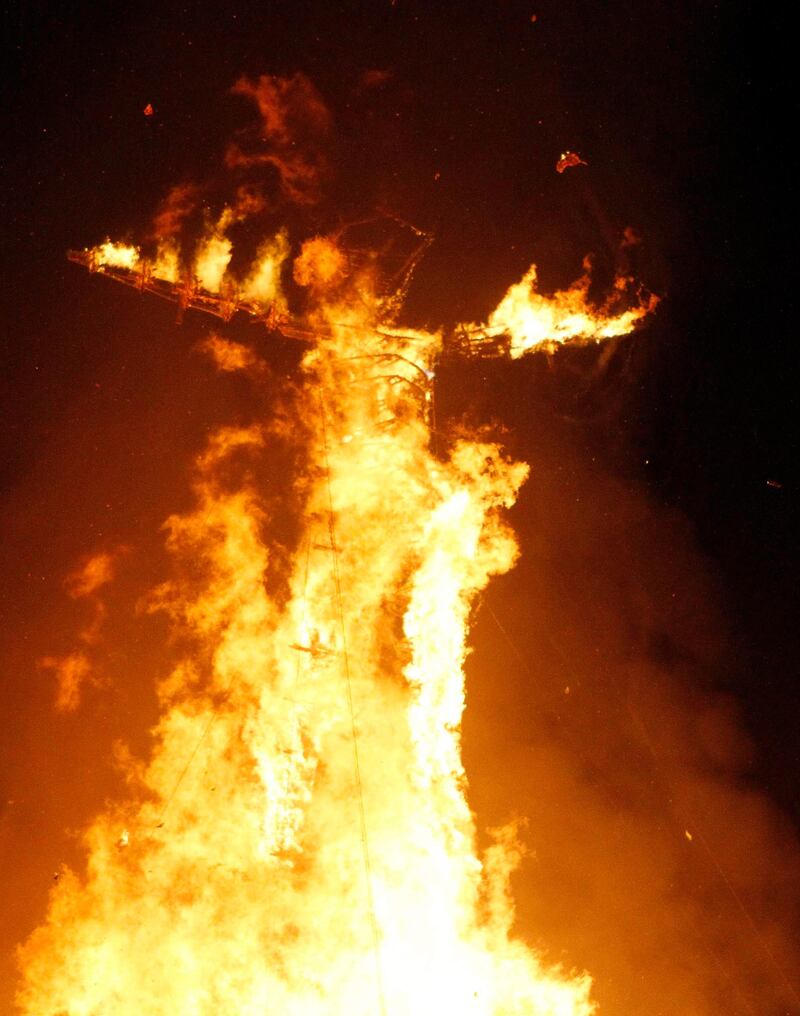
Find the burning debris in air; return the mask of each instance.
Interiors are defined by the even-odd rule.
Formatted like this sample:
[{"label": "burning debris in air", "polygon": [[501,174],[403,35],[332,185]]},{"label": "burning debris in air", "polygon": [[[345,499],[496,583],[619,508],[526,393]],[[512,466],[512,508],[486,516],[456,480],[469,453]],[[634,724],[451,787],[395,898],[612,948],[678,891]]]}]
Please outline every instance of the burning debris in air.
[{"label": "burning debris in air", "polygon": [[[54,886],[47,920],[22,948],[21,1011],[28,1014],[151,1013],[422,1016],[439,1014],[587,1016],[594,1011],[588,975],[550,967],[515,935],[510,879],[522,853],[513,826],[495,832],[493,845],[479,855],[461,755],[465,657],[471,608],[491,578],[514,567],[517,541],[502,518],[529,472],[493,442],[462,437],[436,455],[431,449],[431,402],[437,361],[445,347],[467,355],[515,357],[560,342],[598,340],[631,331],[656,305],[626,278],[617,279],[611,300],[599,308],[589,300],[589,275],[549,298],[537,293],[535,266],[509,290],[487,322],[434,331],[404,328],[399,319],[405,287],[430,238],[412,229],[413,248],[389,281],[345,232],[294,238],[283,228],[266,237],[248,270],[233,274],[231,227],[272,199],[303,205],[316,201],[327,167],[317,139],[329,130],[329,115],[312,85],[299,76],[240,81],[235,91],[257,103],[261,131],[243,134],[227,154],[229,167],[271,171],[275,190],[229,204],[187,255],[176,237],[196,198],[191,189],[180,189],[162,210],[153,253],[110,241],[70,257],[94,271],[226,321],[240,311],[303,343],[294,441],[302,441],[308,464],[301,479],[305,502],[285,599],[275,595],[265,502],[246,468],[276,436],[266,421],[218,430],[195,463],[193,508],[166,521],[167,546],[177,564],[192,564],[152,593],[148,609],[165,612],[190,649],[158,687],[161,714],[149,760],[128,763],[136,795],[101,814],[84,834],[90,864],[84,879],[67,870]],[[222,371],[244,371],[257,380],[263,361],[249,348],[213,333],[202,345]]]},{"label": "burning debris in air", "polygon": [[585,166],[589,164],[577,153],[573,151],[566,151],[561,154],[556,164],[556,171],[560,174],[564,173],[567,169],[579,166]]}]

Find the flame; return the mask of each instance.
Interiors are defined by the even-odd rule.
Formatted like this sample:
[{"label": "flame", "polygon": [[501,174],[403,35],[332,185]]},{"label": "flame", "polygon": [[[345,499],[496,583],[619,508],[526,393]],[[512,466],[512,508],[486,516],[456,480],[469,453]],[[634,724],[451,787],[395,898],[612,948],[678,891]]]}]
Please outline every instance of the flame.
[{"label": "flame", "polygon": [[[593,307],[589,297],[591,262],[587,259],[584,263],[584,274],[567,288],[547,297],[537,292],[537,266],[533,264],[518,283],[513,284],[488,319],[488,335],[510,335],[510,355],[517,359],[527,352],[572,341],[598,341],[631,333],[638,323],[654,310],[659,301],[655,294],[634,293],[635,306],[616,312],[612,309],[615,303],[634,288],[633,280],[623,275],[616,276],[613,295],[601,307]],[[467,326],[468,331],[476,326]]]},{"label": "flame", "polygon": [[114,580],[118,559],[128,549],[121,546],[112,551],[102,551],[86,558],[81,565],[66,577],[63,586],[72,600],[85,600],[89,609],[89,617],[76,636],[80,646],[63,656],[50,655],[40,658],[38,664],[40,668],[52,671],[56,680],[55,710],[63,713],[76,711],[80,705],[84,686],[101,686],[103,682],[90,655],[102,640],[101,635],[107,609],[99,591]]},{"label": "flame", "polygon": [[259,316],[269,313],[280,316],[286,312],[286,302],[282,289],[281,273],[289,252],[288,237],[284,229],[262,243],[257,255],[243,279],[236,278],[229,270],[234,246],[226,232],[237,218],[237,212],[227,209],[195,246],[191,260],[193,267],[188,275],[181,270],[182,254],[178,242],[170,238],[160,240],[153,258],[145,257],[138,247],[109,241],[82,252],[73,252],[70,256],[92,269],[147,291],[152,291],[186,305],[195,305],[193,299],[198,298],[201,309],[219,308],[213,311],[228,319],[239,307]]},{"label": "flame", "polygon": [[153,277],[171,284],[178,284],[180,277],[180,252],[177,244],[168,241],[160,244],[150,270]]},{"label": "flame", "polygon": [[140,252],[137,247],[108,241],[94,248],[92,252],[96,266],[101,267],[106,266],[120,268],[135,272],[140,264]]},{"label": "flame", "polygon": [[89,596],[112,581],[115,575],[116,559],[120,553],[120,549],[115,552],[103,551],[92,555],[85,560],[80,567],[66,577],[65,586],[71,598],[80,598]]},{"label": "flame", "polygon": [[315,291],[327,289],[335,280],[340,280],[346,270],[345,258],[336,243],[325,237],[315,237],[304,242],[300,255],[294,261],[293,276],[298,285],[310,288]]},{"label": "flame", "polygon": [[211,334],[197,347],[203,352],[209,355],[218,369],[223,372],[230,373],[241,371],[246,372],[251,372],[257,375],[263,371],[265,364],[250,347],[224,338],[216,334]]},{"label": "flame", "polygon": [[42,669],[51,670],[56,678],[56,688],[55,709],[59,712],[73,712],[79,708],[83,686],[93,681],[93,670],[89,659],[85,652],[77,650],[63,656],[45,656],[39,660],[39,665]]},{"label": "flame", "polygon": [[262,245],[251,271],[240,290],[240,295],[245,299],[263,307],[272,306],[280,310],[286,306],[281,289],[281,271],[283,264],[289,253],[289,245],[287,233],[283,231]]},{"label": "flame", "polygon": [[223,279],[231,259],[233,244],[225,234],[232,218],[230,210],[226,209],[214,227],[198,246],[195,257],[194,268],[195,276],[201,288],[210,293],[215,294],[220,292]]},{"label": "flame", "polygon": [[[84,835],[89,861],[85,878],[66,871],[53,888],[47,920],[19,951],[24,977],[17,1004],[28,1016],[176,1014],[232,1016],[270,1012],[288,1016],[441,1016],[444,1012],[480,1016],[591,1016],[589,975],[549,967],[515,935],[510,879],[522,853],[514,826],[498,831],[481,857],[462,764],[460,724],[465,705],[464,671],[471,608],[491,577],[512,568],[518,551],[503,516],[529,472],[491,441],[461,439],[440,456],[430,450],[431,383],[444,334],[392,326],[368,270],[347,277],[346,256],[332,239],[318,237],[305,243],[291,270],[308,295],[307,321],[315,337],[302,362],[303,391],[294,438],[303,434],[309,465],[299,483],[306,496],[286,594],[276,595],[263,497],[248,478],[248,464],[277,433],[268,423],[217,430],[195,464],[194,508],[166,521],[166,539],[178,576],[156,588],[148,608],[166,612],[189,650],[157,688],[162,709],[149,762],[127,762],[127,777],[139,793],[99,815]],[[533,268],[491,315],[489,328],[509,330],[515,357],[537,344],[620,333],[636,316],[591,314],[584,280],[549,301],[535,293]],[[289,240],[281,234],[266,244],[241,291],[255,302],[277,301]],[[194,263],[199,283],[212,294],[223,286],[230,257],[224,215],[202,244]],[[259,360],[243,345],[213,335],[203,346],[222,370],[257,370]],[[97,263],[141,271],[138,249],[105,244],[94,252]],[[99,561],[85,582],[101,584],[107,575]]]}]

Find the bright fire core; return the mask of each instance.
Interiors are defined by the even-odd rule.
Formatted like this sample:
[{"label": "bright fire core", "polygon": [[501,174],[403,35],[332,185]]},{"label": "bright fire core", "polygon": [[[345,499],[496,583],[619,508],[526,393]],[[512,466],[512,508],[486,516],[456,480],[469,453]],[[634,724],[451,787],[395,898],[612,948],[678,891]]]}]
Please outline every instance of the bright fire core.
[{"label": "bright fire core", "polygon": [[[494,444],[462,437],[435,455],[430,447],[431,384],[443,335],[395,328],[396,302],[378,297],[368,270],[350,271],[333,241],[306,242],[292,269],[308,296],[304,324],[312,338],[304,358],[291,440],[304,442],[306,467],[295,483],[305,503],[287,593],[274,581],[263,498],[248,477],[248,462],[270,442],[288,439],[273,422],[216,432],[195,464],[194,509],[167,520],[167,541],[178,577],[155,590],[150,606],[167,612],[189,651],[158,688],[161,712],[149,761],[128,764],[132,799],[106,810],[84,834],[89,864],[84,878],[67,871],[54,888],[47,920],[23,947],[20,1009],[31,1016],[264,1016],[524,1016],[586,1016],[593,1012],[589,976],[547,967],[515,934],[509,879],[521,853],[512,827],[495,831],[490,849],[479,855],[461,758],[460,727],[465,701],[463,668],[471,604],[493,576],[512,568],[518,547],[502,516],[529,472]],[[631,315],[616,329],[607,312],[592,316],[581,284],[549,300],[534,293],[531,272],[496,310],[483,336],[511,332],[512,318],[528,331],[512,338],[511,355],[571,335],[594,338],[631,330]],[[260,280],[273,307],[288,244],[276,239],[265,255],[271,265],[250,277],[247,300]],[[205,344],[222,370],[254,370],[254,351],[214,337]],[[106,245],[92,255],[124,273],[141,270],[137,250]],[[208,246],[194,285],[207,296],[223,289],[227,261],[216,274]]]}]

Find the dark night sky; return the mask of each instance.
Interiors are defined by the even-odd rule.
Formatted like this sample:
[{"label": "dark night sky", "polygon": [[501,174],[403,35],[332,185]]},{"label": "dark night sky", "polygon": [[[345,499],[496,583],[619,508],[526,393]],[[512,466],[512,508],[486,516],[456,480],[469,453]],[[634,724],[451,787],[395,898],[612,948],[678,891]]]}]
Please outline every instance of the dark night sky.
[{"label": "dark night sky", "polygon": [[[679,519],[704,559],[728,630],[729,651],[714,686],[735,695],[759,753],[750,775],[800,825],[800,710],[797,705],[797,440],[790,435],[797,405],[795,364],[796,170],[787,150],[797,110],[787,41],[775,26],[768,53],[754,42],[757,8],[738,4],[519,2],[449,4],[380,0],[369,3],[155,4],[144,1],[126,5],[20,3],[7,11],[4,99],[2,444],[0,451],[4,578],[0,602],[7,613],[8,658],[21,668],[26,654],[14,643],[24,615],[49,610],[47,593],[83,551],[130,524],[126,498],[140,527],[157,526],[169,501],[149,504],[136,479],[178,492],[185,474],[169,480],[169,468],[130,461],[109,465],[115,442],[131,457],[124,433],[134,420],[166,460],[192,446],[197,428],[196,399],[207,399],[209,421],[225,415],[201,382],[163,379],[191,346],[193,324],[173,329],[170,309],[152,306],[64,261],[65,249],[144,233],[157,203],[175,181],[209,178],[232,131],[248,112],[229,90],[241,73],[307,73],[330,104],[337,127],[332,200],[348,212],[378,200],[438,236],[411,295],[409,313],[422,323],[480,318],[535,259],[545,286],[569,282],[587,251],[608,252],[608,231],[633,223],[644,237],[636,266],[645,282],[666,297],[652,325],[617,344],[603,371],[591,371],[598,354],[536,358],[498,369],[492,392],[480,392],[481,372],[450,364],[443,373],[441,404],[456,416],[470,404],[507,422],[515,453],[529,455],[539,427],[552,426],[624,487],[635,487]],[[107,480],[118,484],[119,504],[74,521],[86,506],[71,489],[49,502],[39,493],[66,454],[80,457],[105,501]],[[4,757],[24,751],[27,677],[4,673]],[[591,165],[557,176],[554,161],[567,147],[581,152]],[[389,71],[385,85],[366,98],[357,86],[365,70]],[[156,413],[172,396],[172,417],[160,424]],[[41,512],[47,503],[64,505],[55,519]],[[22,525],[22,499],[31,498],[32,516]],[[158,347],[135,337],[149,328]],[[334,221],[320,210],[319,228]]]}]

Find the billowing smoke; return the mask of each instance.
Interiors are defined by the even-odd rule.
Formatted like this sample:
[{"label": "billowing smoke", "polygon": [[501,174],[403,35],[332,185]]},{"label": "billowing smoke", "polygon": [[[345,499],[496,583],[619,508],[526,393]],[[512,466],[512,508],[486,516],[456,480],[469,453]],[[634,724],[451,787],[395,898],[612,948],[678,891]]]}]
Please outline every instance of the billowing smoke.
[{"label": "billowing smoke", "polygon": [[735,699],[716,691],[735,664],[722,593],[680,513],[663,508],[635,483],[616,477],[581,448],[580,432],[553,413],[534,417],[523,406],[513,411],[514,446],[532,465],[514,522],[524,551],[515,571],[488,590],[477,624],[465,724],[465,748],[473,802],[485,823],[493,824],[511,814],[525,816],[529,853],[514,884],[521,928],[555,956],[566,956],[593,971],[600,1013],[717,1016],[729,1013],[781,1016],[798,1010],[800,903],[800,853],[794,829],[753,780],[755,756]]},{"label": "billowing smoke", "polygon": [[287,201],[299,204],[315,204],[321,197],[321,187],[328,170],[326,149],[331,125],[331,116],[319,92],[305,75],[298,73],[289,79],[263,75],[256,79],[241,78],[234,87],[233,92],[252,100],[258,108],[260,123],[242,131],[240,135],[229,147],[225,155],[225,164],[231,169],[258,169],[262,179],[266,168],[276,173],[279,192]]}]

